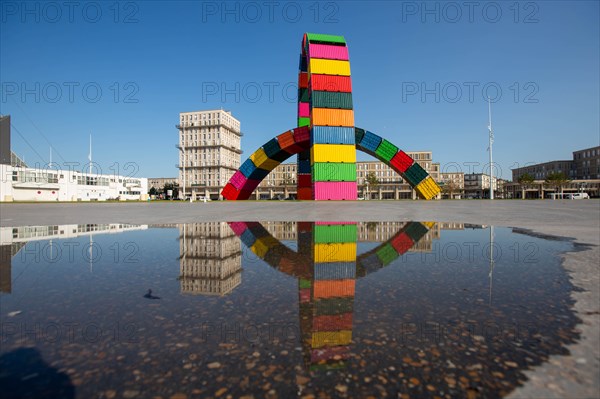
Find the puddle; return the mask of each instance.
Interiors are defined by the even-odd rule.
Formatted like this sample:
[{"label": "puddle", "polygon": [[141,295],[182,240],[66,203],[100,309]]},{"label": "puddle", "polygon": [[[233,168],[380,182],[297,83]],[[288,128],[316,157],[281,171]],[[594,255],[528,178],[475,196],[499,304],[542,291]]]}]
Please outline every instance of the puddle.
[{"label": "puddle", "polygon": [[507,228],[456,223],[412,222],[264,222],[217,222],[179,225],[139,226],[118,224],[13,227],[0,230],[0,320],[1,324],[0,383],[4,397],[169,397],[178,393],[193,397],[303,397],[361,397],[406,394],[412,397],[502,397],[526,380],[523,371],[548,359],[550,355],[568,353],[564,346],[578,339],[570,294],[573,288],[558,256],[574,249],[571,241],[551,240]]}]

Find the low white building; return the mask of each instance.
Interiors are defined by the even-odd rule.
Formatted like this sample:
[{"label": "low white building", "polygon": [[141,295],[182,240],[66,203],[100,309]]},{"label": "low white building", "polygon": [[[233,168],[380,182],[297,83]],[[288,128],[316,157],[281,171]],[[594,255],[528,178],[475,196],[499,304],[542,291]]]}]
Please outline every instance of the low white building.
[{"label": "low white building", "polygon": [[13,166],[5,164],[0,164],[0,201],[4,202],[21,201],[69,201],[144,200],[148,199],[148,178],[135,178],[116,175],[108,175],[84,173],[72,170],[48,169],[41,169]]}]

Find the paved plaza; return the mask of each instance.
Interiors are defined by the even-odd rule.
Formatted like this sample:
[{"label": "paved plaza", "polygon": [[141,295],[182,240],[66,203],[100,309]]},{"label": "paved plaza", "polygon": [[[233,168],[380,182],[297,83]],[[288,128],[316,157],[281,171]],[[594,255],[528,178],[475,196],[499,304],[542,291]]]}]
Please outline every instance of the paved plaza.
[{"label": "paved plaza", "polygon": [[455,222],[524,228],[540,234],[573,239],[580,251],[564,254],[564,267],[570,272],[574,284],[583,290],[573,293],[577,315],[583,321],[579,326],[581,340],[568,347],[570,356],[552,356],[550,361],[528,372],[529,381],[512,393],[510,397],[551,398],[585,398],[598,397],[600,390],[600,200],[546,200],[530,201],[508,200],[485,201],[475,200],[451,201],[373,201],[327,202],[264,201],[192,203],[172,202],[124,203],[78,203],[0,204],[0,226],[10,226],[97,223],[167,224],[213,221],[311,221],[319,220],[336,221],[424,221]]}]

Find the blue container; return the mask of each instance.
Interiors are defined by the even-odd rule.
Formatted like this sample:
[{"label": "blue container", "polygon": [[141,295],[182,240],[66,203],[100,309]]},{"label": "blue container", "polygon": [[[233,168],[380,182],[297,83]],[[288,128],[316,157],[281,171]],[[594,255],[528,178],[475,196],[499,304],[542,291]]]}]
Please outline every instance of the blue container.
[{"label": "blue container", "polygon": [[241,241],[249,248],[255,243],[256,239],[252,233],[249,229],[246,229],[242,234],[240,237]]},{"label": "blue container", "polygon": [[298,163],[298,173],[307,174],[311,173],[311,169],[310,160],[299,160]]},{"label": "blue container", "polygon": [[356,141],[354,129],[351,127],[340,127],[318,126],[314,126],[311,131],[311,139],[313,144],[347,144],[354,145]]},{"label": "blue container", "polygon": [[366,152],[372,155],[374,155],[376,151],[382,140],[382,138],[375,134],[369,131],[366,131],[360,143],[360,147]]},{"label": "blue container", "polygon": [[367,275],[368,274],[374,272],[378,270],[383,267],[383,265],[376,253],[371,253],[371,254],[363,258],[363,257],[360,258],[360,262],[361,266],[365,269]]},{"label": "blue container", "polygon": [[354,279],[356,276],[356,264],[351,262],[334,262],[330,263],[315,263],[314,274],[316,280],[326,280],[349,279]]},{"label": "blue container", "polygon": [[252,173],[256,168],[256,167],[253,162],[249,159],[248,159],[240,166],[240,170],[243,175],[247,178],[252,178],[250,177]]}]

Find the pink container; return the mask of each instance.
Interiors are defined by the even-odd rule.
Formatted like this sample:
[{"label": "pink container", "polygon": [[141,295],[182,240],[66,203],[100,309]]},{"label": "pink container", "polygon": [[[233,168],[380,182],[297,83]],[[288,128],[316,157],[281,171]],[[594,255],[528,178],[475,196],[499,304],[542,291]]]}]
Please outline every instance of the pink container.
[{"label": "pink container", "polygon": [[357,200],[357,182],[314,182],[314,200]]},{"label": "pink container", "polygon": [[241,236],[243,233],[247,228],[247,227],[246,223],[242,222],[230,222],[228,223],[233,232],[238,236]]},{"label": "pink container", "polygon": [[301,117],[310,117],[309,103],[299,103],[298,116]]},{"label": "pink container", "polygon": [[320,44],[309,44],[309,57],[312,58],[328,59],[339,60],[349,60],[348,49],[346,46],[339,46]]},{"label": "pink container", "polygon": [[243,187],[247,180],[247,179],[243,174],[240,170],[236,171],[232,177],[231,176],[230,182],[235,188],[239,190]]}]

